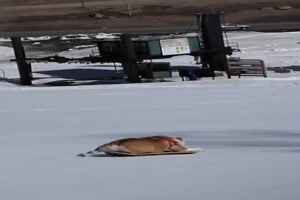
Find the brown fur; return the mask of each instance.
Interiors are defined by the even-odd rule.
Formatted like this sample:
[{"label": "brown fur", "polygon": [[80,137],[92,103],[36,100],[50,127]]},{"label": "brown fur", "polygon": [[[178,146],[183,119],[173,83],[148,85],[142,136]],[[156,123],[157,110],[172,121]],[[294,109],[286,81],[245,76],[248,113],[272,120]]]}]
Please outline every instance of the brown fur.
[{"label": "brown fur", "polygon": [[[179,152],[188,149],[178,142],[182,141],[182,138],[171,137],[167,136],[161,136],[157,135],[155,136],[146,137],[138,138],[128,138],[116,140],[105,144],[98,147],[93,151],[92,152],[101,152],[112,151],[111,148],[115,145],[119,146],[124,148],[124,150],[130,153],[138,154],[149,153],[161,153],[165,151],[174,151]],[[168,141],[169,140],[176,140],[177,142],[171,145]]]}]

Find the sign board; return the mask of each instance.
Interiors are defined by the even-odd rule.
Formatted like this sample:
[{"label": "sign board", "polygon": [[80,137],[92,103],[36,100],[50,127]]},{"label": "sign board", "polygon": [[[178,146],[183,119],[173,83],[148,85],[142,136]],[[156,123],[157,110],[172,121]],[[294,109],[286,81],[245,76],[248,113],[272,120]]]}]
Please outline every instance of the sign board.
[{"label": "sign board", "polygon": [[173,55],[184,54],[188,54],[190,53],[190,49],[189,45],[188,40],[187,38],[179,38],[175,39],[168,39],[160,40],[160,42],[163,56],[164,55]]}]

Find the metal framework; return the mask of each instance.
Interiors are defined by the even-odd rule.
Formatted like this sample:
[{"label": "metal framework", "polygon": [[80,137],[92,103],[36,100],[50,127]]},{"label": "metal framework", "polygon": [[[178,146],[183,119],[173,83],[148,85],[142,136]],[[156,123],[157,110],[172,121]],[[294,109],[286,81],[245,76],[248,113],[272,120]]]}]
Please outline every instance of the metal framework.
[{"label": "metal framework", "polygon": [[[129,82],[135,83],[140,81],[139,78],[137,63],[143,62],[144,60],[161,59],[173,57],[178,55],[166,55],[160,54],[152,55],[148,53],[142,54],[138,54],[133,44],[132,35],[125,34],[113,42],[120,42],[121,54],[117,55],[113,54],[109,55],[94,55],[78,58],[69,58],[56,55],[39,58],[26,58],[25,52],[20,38],[11,38],[16,58],[11,61],[16,61],[19,71],[21,85],[31,85],[32,76],[31,71],[31,63],[53,62],[58,63],[121,63]],[[203,66],[210,70],[212,78],[215,78],[214,72],[215,70],[226,71],[229,79],[230,75],[226,55],[231,55],[234,50],[231,46],[225,46],[223,38],[223,32],[221,28],[221,19],[219,14],[196,14],[198,27],[198,33],[199,43],[201,43],[201,47],[194,51],[187,53],[179,54],[182,55],[190,55],[201,59]],[[94,41],[98,43],[102,41]]]}]

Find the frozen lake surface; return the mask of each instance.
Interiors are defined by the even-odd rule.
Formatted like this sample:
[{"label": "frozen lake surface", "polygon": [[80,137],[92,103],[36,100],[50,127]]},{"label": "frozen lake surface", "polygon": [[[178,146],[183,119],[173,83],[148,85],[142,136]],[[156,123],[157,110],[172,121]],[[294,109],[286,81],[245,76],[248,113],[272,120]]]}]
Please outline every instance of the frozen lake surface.
[{"label": "frozen lake surface", "polygon": [[[211,200],[220,199],[224,200],[283,199],[295,200],[299,199],[300,137],[299,119],[300,115],[300,79],[295,78],[277,79],[250,78],[238,80],[206,80],[194,82],[97,86],[33,88],[1,87],[0,112],[1,121],[0,150],[4,153],[0,166],[0,191],[2,199],[11,200],[26,199],[35,200],[42,199],[81,200],[85,198],[103,198],[112,200],[153,199],[202,199]],[[88,151],[105,142],[122,137],[143,136],[156,134],[174,135],[184,137],[188,146],[205,148],[204,152],[192,155],[162,156],[126,158],[78,158],[76,154]]]}]

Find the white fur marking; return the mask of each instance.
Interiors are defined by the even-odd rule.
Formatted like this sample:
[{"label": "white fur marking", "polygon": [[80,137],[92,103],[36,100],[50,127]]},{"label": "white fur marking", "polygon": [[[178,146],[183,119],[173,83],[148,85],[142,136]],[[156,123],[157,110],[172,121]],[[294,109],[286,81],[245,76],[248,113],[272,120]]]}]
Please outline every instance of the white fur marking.
[{"label": "white fur marking", "polygon": [[201,148],[187,148],[186,152],[187,151],[196,152],[203,151],[203,149]]},{"label": "white fur marking", "polygon": [[109,148],[110,151],[115,151],[128,152],[128,151],[125,147],[117,145],[111,145]]},{"label": "white fur marking", "polygon": [[186,143],[182,140],[177,139],[179,138],[173,138],[173,140],[177,142],[181,145],[184,146],[185,144]]}]

